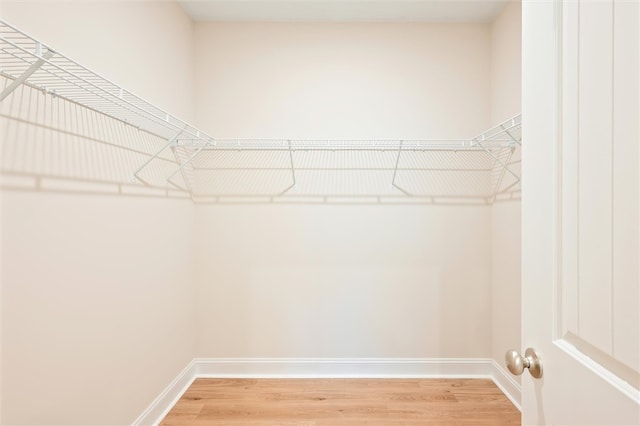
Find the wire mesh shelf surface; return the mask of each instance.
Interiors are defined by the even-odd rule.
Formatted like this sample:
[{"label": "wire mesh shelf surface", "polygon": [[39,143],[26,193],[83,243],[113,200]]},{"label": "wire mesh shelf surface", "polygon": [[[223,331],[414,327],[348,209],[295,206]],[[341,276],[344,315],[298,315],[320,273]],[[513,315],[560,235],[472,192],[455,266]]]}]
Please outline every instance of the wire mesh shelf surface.
[{"label": "wire mesh shelf surface", "polygon": [[[490,203],[504,195],[519,192],[520,172],[521,116],[514,117],[474,138],[453,140],[400,140],[252,139],[216,139],[77,63],[4,22],[0,22],[0,120],[13,120],[3,138],[2,172],[62,177],[177,190],[189,195],[196,202],[218,202],[243,199],[266,200],[314,197],[326,202],[327,197],[354,197],[380,199],[411,199],[432,202],[437,199],[456,199]],[[47,130],[50,134],[48,143],[43,143]],[[37,133],[24,126],[38,128]]]},{"label": "wire mesh shelf surface", "polygon": [[[0,75],[21,83],[27,84],[52,95],[61,97],[114,118],[141,130],[166,139],[174,138],[177,134],[193,140],[205,142],[213,139],[194,127],[128,91],[22,32],[7,23],[0,20]],[[0,95],[0,101],[11,92],[7,91]]]}]

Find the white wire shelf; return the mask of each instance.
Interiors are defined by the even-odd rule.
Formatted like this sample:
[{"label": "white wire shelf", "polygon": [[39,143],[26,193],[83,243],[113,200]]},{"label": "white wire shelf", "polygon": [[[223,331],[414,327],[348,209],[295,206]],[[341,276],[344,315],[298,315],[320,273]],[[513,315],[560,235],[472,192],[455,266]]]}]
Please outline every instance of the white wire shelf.
[{"label": "white wire shelf", "polygon": [[181,136],[195,141],[206,142],[213,140],[210,136],[103,77],[81,65],[0,19],[0,74],[15,82],[0,93],[0,101],[7,97],[19,84],[26,84],[51,95],[60,97],[109,116],[131,126],[168,140]]},{"label": "white wire shelf", "polygon": [[[267,139],[218,138],[213,140],[204,147],[204,151],[254,151],[267,150],[271,151],[308,150],[329,151],[346,150],[369,151],[484,151],[488,149],[513,148],[521,145],[520,129],[522,116],[518,115],[471,139],[362,139],[291,139],[287,138]],[[178,146],[203,147],[203,142],[182,137],[174,144]]]},{"label": "white wire shelf", "polygon": [[[215,138],[139,97],[8,24],[0,19],[0,77],[6,82],[0,88],[0,105],[11,98],[18,87],[24,87],[46,99],[37,104],[55,108],[57,101],[65,102],[96,116],[81,124],[85,132],[74,137],[101,144],[93,152],[109,153],[110,161],[124,149],[128,154],[127,162],[108,174],[111,181],[122,181],[123,169],[129,168],[126,184],[134,183],[155,188],[173,188],[189,194],[193,200],[250,199],[299,199],[307,196],[340,199],[351,197],[427,200],[459,198],[490,202],[520,186],[519,149],[521,145],[521,115],[516,116],[472,138],[450,140],[430,139],[340,140],[280,138],[253,139]],[[36,166],[15,166],[16,161],[6,159],[1,171],[37,173]],[[114,130],[111,123],[101,124],[104,129],[98,135],[85,129],[103,118],[125,126],[126,131]],[[61,152],[74,152],[77,141],[73,140],[60,148]],[[4,114],[23,122],[31,121],[21,112]],[[84,155],[91,159],[90,148],[83,144]],[[58,107],[57,116],[66,114],[64,107]],[[46,128],[54,123],[31,123]],[[46,170],[58,170],[57,165]],[[82,179],[74,170],[73,176]],[[15,150],[24,149],[16,145]]]}]

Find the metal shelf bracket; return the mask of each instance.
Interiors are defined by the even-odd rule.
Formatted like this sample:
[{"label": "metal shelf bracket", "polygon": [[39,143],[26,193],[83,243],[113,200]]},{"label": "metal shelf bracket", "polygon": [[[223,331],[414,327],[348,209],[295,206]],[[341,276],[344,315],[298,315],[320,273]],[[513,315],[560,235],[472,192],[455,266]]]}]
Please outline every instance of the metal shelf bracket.
[{"label": "metal shelf bracket", "polygon": [[42,44],[37,41],[35,49],[35,56],[39,58],[18,77],[10,84],[0,93],[0,101],[4,100],[8,96],[18,87],[25,82],[35,72],[49,59],[54,55],[54,52],[48,49],[43,55],[42,52]]}]

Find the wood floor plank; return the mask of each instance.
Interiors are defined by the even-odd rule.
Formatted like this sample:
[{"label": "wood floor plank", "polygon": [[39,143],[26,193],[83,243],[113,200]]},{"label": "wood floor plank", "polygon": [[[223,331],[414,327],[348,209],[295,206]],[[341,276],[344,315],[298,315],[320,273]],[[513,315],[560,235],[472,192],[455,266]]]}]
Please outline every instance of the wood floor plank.
[{"label": "wood floor plank", "polygon": [[162,422],[161,426],[215,426],[219,425],[304,426],[352,426],[375,425],[385,426],[450,425],[520,425],[520,413],[500,391],[491,380],[477,379],[252,379],[197,379]]}]

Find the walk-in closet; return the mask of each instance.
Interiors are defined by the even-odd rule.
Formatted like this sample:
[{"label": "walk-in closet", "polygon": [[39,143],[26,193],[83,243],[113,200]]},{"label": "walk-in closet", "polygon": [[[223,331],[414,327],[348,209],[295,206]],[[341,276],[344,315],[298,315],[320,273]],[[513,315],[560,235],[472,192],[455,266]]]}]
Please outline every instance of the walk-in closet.
[{"label": "walk-in closet", "polygon": [[[5,1],[0,5],[1,351],[0,423],[4,425],[377,425],[567,423],[634,424],[640,402],[639,233],[639,6],[637,1],[554,2],[518,1],[361,1],[130,0],[117,2]],[[580,379],[580,396],[591,408],[580,414],[567,411],[567,386]]]}]

